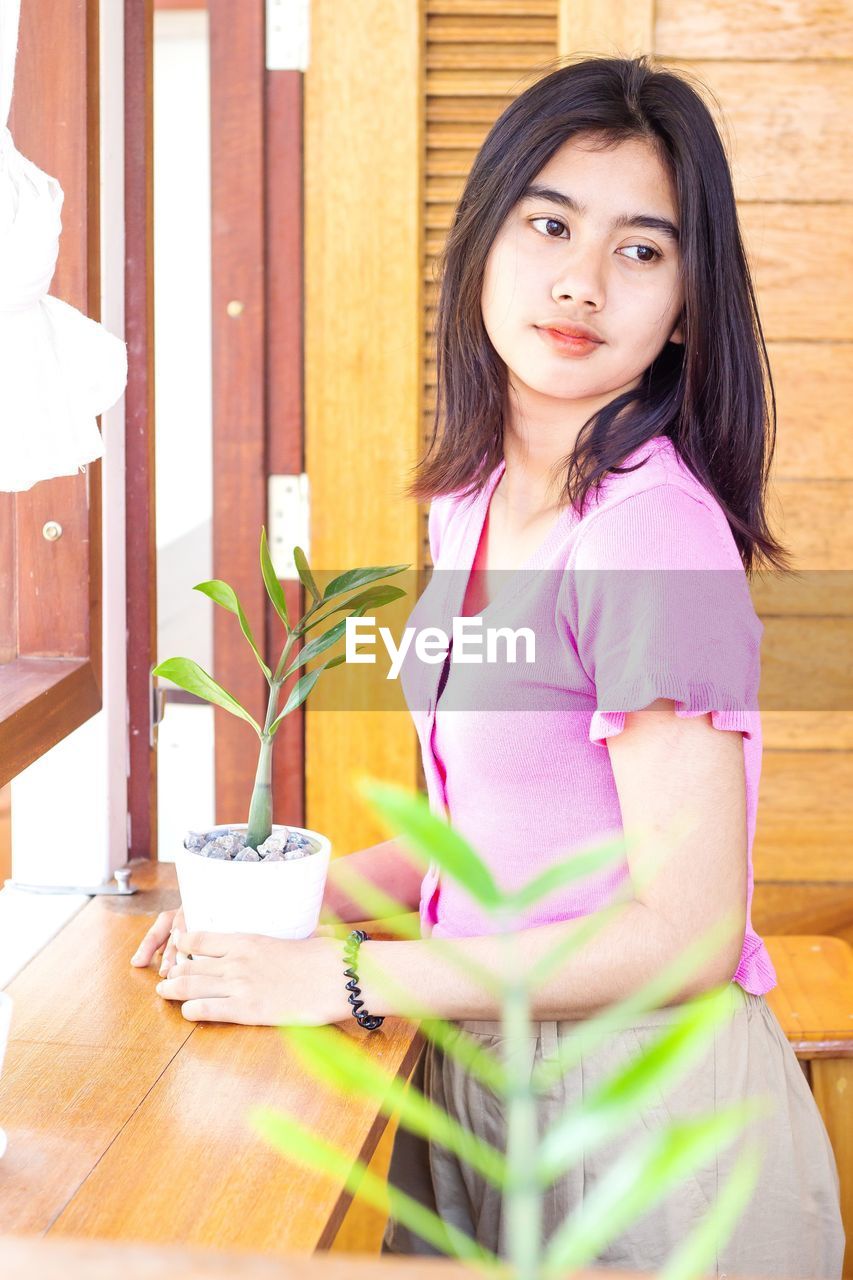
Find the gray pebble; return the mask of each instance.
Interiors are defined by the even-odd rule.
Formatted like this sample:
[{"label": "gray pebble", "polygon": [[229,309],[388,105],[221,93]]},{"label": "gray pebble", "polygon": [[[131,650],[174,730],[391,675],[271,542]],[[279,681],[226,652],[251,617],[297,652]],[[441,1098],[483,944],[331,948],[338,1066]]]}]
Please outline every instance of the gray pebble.
[{"label": "gray pebble", "polygon": [[244,835],[237,833],[228,833],[217,837],[215,842],[219,847],[223,849],[232,857],[246,847],[246,839]]},{"label": "gray pebble", "polygon": [[254,849],[250,847],[245,847],[235,854],[233,861],[250,862],[257,862],[261,860],[258,852]]},{"label": "gray pebble", "polygon": [[287,848],[282,855],[284,860],[299,860],[309,855],[310,851],[309,849],[296,848]]},{"label": "gray pebble", "polygon": [[276,862],[284,860],[285,855],[281,851],[273,849],[268,853],[265,856],[263,860],[266,862]]},{"label": "gray pebble", "polygon": [[285,852],[304,849],[310,852],[311,848],[311,843],[307,838],[300,836],[292,835],[285,846]]},{"label": "gray pebble", "polygon": [[227,850],[218,845],[214,842],[209,842],[200,852],[202,856],[212,859],[225,860],[231,860],[231,856]]},{"label": "gray pebble", "polygon": [[207,833],[190,831],[184,839],[183,844],[185,849],[192,851],[197,851],[203,848],[208,839]]},{"label": "gray pebble", "polygon": [[283,830],[272,833],[264,842],[258,846],[258,851],[263,857],[272,851],[283,852],[291,835],[288,828],[284,828]]}]

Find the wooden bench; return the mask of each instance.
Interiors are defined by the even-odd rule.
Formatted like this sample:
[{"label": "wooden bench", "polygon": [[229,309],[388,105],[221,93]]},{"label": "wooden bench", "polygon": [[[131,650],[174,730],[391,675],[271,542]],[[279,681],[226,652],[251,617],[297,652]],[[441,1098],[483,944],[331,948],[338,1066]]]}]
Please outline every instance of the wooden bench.
[{"label": "wooden bench", "polygon": [[764,939],[778,976],[778,986],[766,995],[767,1002],[780,1023],[803,1068],[825,1124],[835,1154],[841,1186],[841,1210],[848,1242],[843,1273],[845,1277],[853,1276],[853,1060],[853,948],[839,937],[815,935],[765,935]]}]

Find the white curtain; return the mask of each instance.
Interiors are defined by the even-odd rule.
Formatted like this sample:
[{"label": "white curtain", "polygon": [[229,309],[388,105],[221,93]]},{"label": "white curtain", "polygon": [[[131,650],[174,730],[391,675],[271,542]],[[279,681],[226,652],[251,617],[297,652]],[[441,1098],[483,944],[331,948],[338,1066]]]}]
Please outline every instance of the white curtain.
[{"label": "white curtain", "polygon": [[59,183],[17,152],[7,125],[12,100],[21,0],[0,0],[0,491],[23,491],[43,479],[75,473],[104,452],[96,418],[122,396],[127,380],[126,344],[76,309],[48,294],[58,255],[64,194]]}]

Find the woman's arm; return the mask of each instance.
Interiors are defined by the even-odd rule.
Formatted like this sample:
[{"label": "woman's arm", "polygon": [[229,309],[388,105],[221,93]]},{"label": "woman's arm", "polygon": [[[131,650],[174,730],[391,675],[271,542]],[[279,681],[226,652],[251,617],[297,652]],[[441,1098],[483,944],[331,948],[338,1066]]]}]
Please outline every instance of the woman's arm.
[{"label": "woman's arm", "polygon": [[[683,988],[672,1000],[679,1001],[732,979],[740,957],[746,923],[747,831],[742,733],[714,728],[709,714],[690,718],[676,717],[672,700],[660,699],[647,708],[626,714],[625,730],[607,741],[625,830],[660,832],[660,848],[626,847],[635,895],[582,946],[567,958],[536,993],[531,1005],[534,1019],[577,1019],[624,997],[649,982],[705,932],[725,918],[730,929],[697,974],[685,972]],[[388,993],[392,985],[440,1017],[452,1019],[499,1019],[501,1002],[483,990],[474,973],[476,965],[495,975],[529,971],[558,944],[589,923],[583,918],[522,930],[511,937],[487,936],[452,939],[460,964],[445,957],[428,939],[417,941],[367,941],[360,946],[359,977],[365,1005],[372,1015],[404,1013],[405,1000]],[[649,860],[665,849],[660,869],[652,875]]]},{"label": "woman's arm", "polygon": [[[645,709],[625,714],[625,729],[608,742],[625,831],[661,833],[657,848],[625,846],[634,894],[581,948],[569,955],[534,994],[530,1005],[533,1019],[578,1020],[646,985],[712,926],[725,919],[730,929],[698,973],[684,971],[684,985],[669,999],[672,1004],[732,979],[741,953],[746,918],[747,840],[743,746],[741,732],[715,728],[709,714],[688,718],[675,716],[673,701],[661,699]],[[156,990],[166,998],[180,1000],[185,1018],[270,1025],[338,1023],[352,1015],[342,975],[344,966],[340,939],[323,936],[293,941],[250,935],[183,933],[177,940],[178,950],[195,958],[178,964]],[[477,966],[494,976],[523,974],[590,921],[583,918],[526,929],[508,938],[488,936],[408,941],[369,940],[361,944],[357,969],[362,1001],[369,1014],[423,1017],[424,1013],[447,1019],[498,1019],[502,1002],[478,982]],[[390,841],[341,860],[356,863],[387,892],[414,905],[419,876]],[[649,857],[665,850],[663,869],[650,876]],[[331,887],[330,901],[347,906]],[[452,945],[454,961],[444,953]]]},{"label": "woman's arm", "polygon": [[338,920],[346,922],[363,921],[374,918],[366,909],[346,893],[338,883],[341,865],[345,864],[343,874],[354,872],[401,904],[398,914],[418,910],[423,871],[417,867],[395,840],[391,839],[330,862],[320,917],[320,924],[335,924]]}]

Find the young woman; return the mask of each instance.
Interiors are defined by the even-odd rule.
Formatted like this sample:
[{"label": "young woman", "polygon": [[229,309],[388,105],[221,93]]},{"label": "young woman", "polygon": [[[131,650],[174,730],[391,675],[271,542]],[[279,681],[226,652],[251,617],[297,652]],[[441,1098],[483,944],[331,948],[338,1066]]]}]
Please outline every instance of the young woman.
[{"label": "young woman", "polygon": [[[760,626],[745,581],[761,560],[784,569],[788,558],[765,524],[764,495],[776,431],[765,393],[766,355],[724,150],[704,100],[685,79],[644,59],[594,58],[563,66],[518,96],[493,126],[471,168],[445,247],[437,328],[438,430],[409,492],[430,502],[430,540],[435,572],[411,619],[428,625],[476,615],[504,626],[535,625],[536,663],[469,667],[448,656],[436,674],[410,670],[406,692],[420,739],[430,800],[470,840],[504,886],[520,884],[566,851],[636,826],[666,834],[688,812],[692,828],[667,856],[664,875],[644,878],[629,854],[618,869],[571,885],[529,911],[513,944],[517,963],[526,970],[629,882],[634,898],[537,991],[529,1063],[552,1055],[579,1019],[647,983],[712,922],[734,916],[738,930],[685,986],[682,998],[729,982],[733,1013],[683,1084],[637,1117],[638,1133],[672,1113],[707,1112],[741,1097],[771,1094],[779,1104],[760,1128],[765,1158],[758,1187],[716,1263],[717,1275],[839,1277],[844,1246],[837,1171],[825,1128],[795,1056],[764,998],[777,978],[749,916],[762,727],[756,704]],[[338,940],[320,935],[299,943],[180,933],[176,947],[194,958],[173,966],[174,944],[167,946],[159,991],[192,1018],[260,1022],[335,1023],[349,1017]],[[424,936],[454,938],[460,955],[497,970],[504,952],[497,924],[432,866],[424,880],[394,840],[345,861],[402,902],[420,907]],[[389,1178],[490,1249],[507,1256],[500,1193],[446,1151],[399,1128]],[[500,1009],[478,982],[422,942],[364,942],[372,962],[462,1031],[500,1049]],[[598,1264],[640,1270],[656,1269],[714,1201],[738,1153],[735,1145],[605,1247]],[[414,1078],[426,1094],[500,1149],[507,1137],[499,1101],[430,1042]],[[667,1006],[650,1012],[580,1060],[541,1105],[541,1129],[675,1015]],[[595,1185],[617,1148],[595,1150],[556,1183],[545,1204],[547,1238]],[[392,1220],[382,1251],[430,1254],[436,1250]],[[175,913],[165,913],[148,933],[134,961],[145,965],[166,940]],[[361,919],[361,910],[336,888],[332,873],[325,906],[343,919]],[[398,1012],[377,984],[362,996],[371,1015]]]}]

